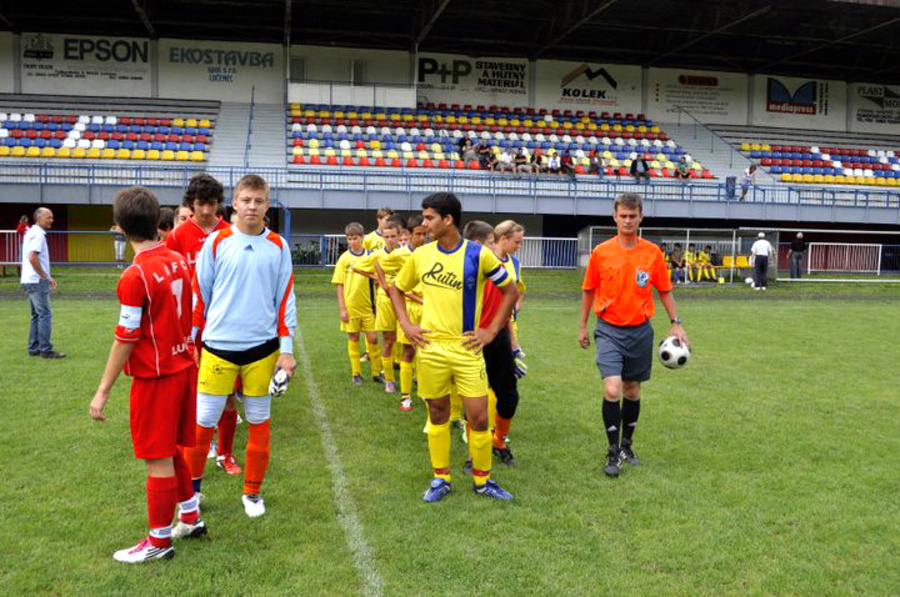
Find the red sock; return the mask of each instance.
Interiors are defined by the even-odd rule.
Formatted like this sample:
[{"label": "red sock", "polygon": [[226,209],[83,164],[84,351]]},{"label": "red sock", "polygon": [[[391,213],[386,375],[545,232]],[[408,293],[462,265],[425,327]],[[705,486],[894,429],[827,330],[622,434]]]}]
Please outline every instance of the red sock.
[{"label": "red sock", "polygon": [[259,494],[270,457],[270,420],[258,424],[248,423],[248,435],[244,475],[243,494]]},{"label": "red sock", "polygon": [[190,470],[180,451],[173,458],[173,463],[177,485],[177,502],[182,505],[180,516],[180,520],[188,524],[195,524],[199,517],[199,510],[195,507],[185,507],[185,502],[192,502],[194,495]]},{"label": "red sock", "polygon": [[146,486],[148,509],[148,521],[150,529],[149,541],[156,547],[168,547],[171,543],[171,523],[177,501],[177,481],[175,476],[165,477],[158,477],[148,476]]},{"label": "red sock", "polygon": [[232,453],[238,413],[236,409],[230,410],[226,408],[223,413],[218,423],[218,432],[217,455],[222,456],[228,455]]},{"label": "red sock", "polygon": [[497,415],[495,419],[495,426],[493,438],[493,446],[499,449],[507,447],[503,438],[507,436],[511,425],[512,419],[505,419]]},{"label": "red sock", "polygon": [[194,479],[202,478],[206,462],[211,440],[215,433],[215,428],[208,428],[197,425],[195,433],[196,442],[194,446],[185,449],[186,460],[190,470],[191,477]]}]

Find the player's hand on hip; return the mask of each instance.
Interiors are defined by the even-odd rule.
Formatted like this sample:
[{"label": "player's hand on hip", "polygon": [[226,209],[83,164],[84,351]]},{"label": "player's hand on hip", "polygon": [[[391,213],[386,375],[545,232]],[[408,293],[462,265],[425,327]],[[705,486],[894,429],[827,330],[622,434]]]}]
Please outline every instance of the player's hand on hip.
[{"label": "player's hand on hip", "polygon": [[579,344],[584,350],[590,346],[590,338],[586,328],[581,328],[579,331],[579,336],[578,338]]},{"label": "player's hand on hip", "polygon": [[424,347],[430,344],[430,340],[424,335],[431,332],[431,330],[424,329],[417,325],[413,325],[408,328],[403,330],[409,340],[417,347]]},{"label": "player's hand on hip", "polygon": [[103,409],[109,397],[109,393],[98,390],[90,404],[89,411],[92,418],[98,421],[105,421],[105,416],[103,412]]},{"label": "player's hand on hip", "polygon": [[276,364],[276,369],[279,368],[285,371],[289,377],[293,377],[296,369],[296,362],[294,356],[288,353],[281,353]]},{"label": "player's hand on hip", "polygon": [[483,347],[493,341],[495,334],[491,334],[491,332],[483,328],[477,328],[476,330],[464,333],[465,338],[462,343],[463,347],[477,354],[481,353]]}]

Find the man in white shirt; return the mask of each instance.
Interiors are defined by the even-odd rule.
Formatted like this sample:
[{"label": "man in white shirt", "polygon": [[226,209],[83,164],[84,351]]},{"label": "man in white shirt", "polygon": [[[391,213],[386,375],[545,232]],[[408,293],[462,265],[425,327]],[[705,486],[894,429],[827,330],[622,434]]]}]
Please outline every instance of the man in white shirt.
[{"label": "man in white shirt", "polygon": [[755,179],[755,174],[757,170],[756,164],[752,164],[745,169],[741,177],[740,184],[741,193],[739,200],[743,201]]},{"label": "man in white shirt", "polygon": [[774,258],[774,250],[771,244],[765,238],[765,232],[760,232],[757,239],[751,247],[751,252],[750,261],[754,268],[754,288],[757,290],[766,290],[767,286],[767,272],[770,255]]},{"label": "man in white shirt", "polygon": [[54,350],[51,340],[52,322],[52,315],[49,296],[51,291],[56,288],[56,281],[50,276],[50,258],[46,235],[53,223],[53,214],[49,209],[41,207],[36,210],[34,216],[35,225],[28,230],[23,240],[21,282],[30,302],[32,316],[31,320],[28,349],[28,355],[51,359],[63,359],[66,354]]}]

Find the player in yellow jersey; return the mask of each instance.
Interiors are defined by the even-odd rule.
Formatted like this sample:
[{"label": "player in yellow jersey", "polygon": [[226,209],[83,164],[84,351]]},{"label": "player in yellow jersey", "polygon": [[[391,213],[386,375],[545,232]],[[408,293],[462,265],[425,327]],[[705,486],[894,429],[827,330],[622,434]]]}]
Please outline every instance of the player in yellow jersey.
[{"label": "player in yellow jersey", "polygon": [[364,237],[363,246],[368,252],[373,253],[383,248],[385,244],[383,236],[384,228],[388,222],[395,214],[394,210],[388,207],[380,207],[376,214],[376,221],[377,225],[376,229],[371,232]]},{"label": "player in yellow jersey", "polygon": [[[399,228],[395,221],[390,221],[383,227],[382,236],[385,243],[384,247],[368,255],[354,267],[356,273],[375,280],[378,287],[376,295],[375,331],[382,333],[381,357],[386,393],[396,393],[396,387],[393,363],[393,348],[396,338],[397,320],[387,290],[410,253],[408,248],[400,248],[398,244]],[[384,276],[379,279],[379,272]]]},{"label": "player in yellow jersey", "polygon": [[698,272],[696,278],[694,272],[698,270],[697,263],[697,256],[696,249],[694,244],[689,244],[687,250],[684,255],[684,260],[687,277],[686,283],[693,281],[699,281],[699,270]]},{"label": "player in yellow jersey", "polygon": [[711,253],[712,255],[712,248],[710,245],[706,245],[704,249],[697,254],[697,262],[698,282],[703,277],[715,282],[717,278],[716,270],[712,262]]},{"label": "player in yellow jersey", "polygon": [[337,262],[331,282],[336,286],[336,293],[339,310],[341,331],[348,334],[347,348],[351,366],[352,382],[356,385],[362,385],[360,357],[360,332],[365,334],[371,366],[372,377],[380,382],[381,360],[375,330],[375,318],[373,312],[368,278],[355,274],[354,268],[366,257],[366,252],[362,245],[364,230],[361,224],[352,221],[345,229],[349,249],[342,254]]},{"label": "player in yellow jersey", "polygon": [[[501,263],[489,249],[462,239],[459,228],[461,205],[455,194],[442,192],[429,195],[422,201],[424,225],[434,241],[415,250],[397,276],[390,294],[399,321],[406,335],[419,351],[419,393],[428,403],[430,420],[428,442],[434,477],[423,496],[423,502],[437,502],[451,491],[450,456],[449,398],[451,381],[457,385],[472,429],[468,446],[473,459],[474,490],[476,494],[509,501],[513,497],[490,479],[491,461],[491,435],[488,429],[487,402],[488,386],[482,348],[493,340],[508,321],[518,293]],[[495,316],[487,327],[479,327],[485,283],[489,279],[497,286],[502,298]],[[420,326],[411,323],[406,309],[404,293],[410,292],[421,282],[423,293],[423,312]]]},{"label": "player in yellow jersey", "polygon": [[[406,336],[398,322],[397,337],[402,347],[400,370],[401,410],[407,412],[413,409],[411,396],[413,380],[413,366],[416,354],[415,347]],[[426,230],[421,215],[414,215],[407,219],[406,227],[408,231],[408,248],[413,251],[425,244]],[[406,309],[411,322],[417,326],[421,321],[423,296],[421,282],[411,291],[406,294]]]}]

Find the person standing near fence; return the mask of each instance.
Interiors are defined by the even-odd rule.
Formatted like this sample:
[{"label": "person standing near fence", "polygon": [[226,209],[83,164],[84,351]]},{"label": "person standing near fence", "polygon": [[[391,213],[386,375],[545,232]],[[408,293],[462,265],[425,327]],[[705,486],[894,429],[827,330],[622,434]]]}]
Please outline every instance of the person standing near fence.
[{"label": "person standing near fence", "polygon": [[55,350],[51,341],[52,327],[52,312],[50,302],[50,292],[56,288],[57,284],[50,274],[50,255],[46,236],[53,223],[53,214],[51,210],[41,207],[34,212],[34,225],[26,233],[23,240],[21,275],[20,281],[30,302],[31,310],[31,321],[28,346],[28,355],[51,359],[65,358],[66,354]]},{"label": "person standing near fence", "polygon": [[754,269],[754,288],[757,290],[767,290],[767,276],[769,260],[770,256],[774,257],[774,250],[771,244],[765,237],[765,232],[759,232],[757,241],[752,245],[750,259]]},{"label": "person standing near fence", "polygon": [[757,168],[756,164],[751,164],[744,171],[740,180],[740,189],[741,193],[739,198],[740,202],[744,200],[751,186],[754,182]]},{"label": "person standing near fence", "polygon": [[120,269],[123,268],[123,264],[125,260],[126,244],[127,243],[126,238],[121,229],[117,224],[113,224],[109,232],[113,232],[113,236],[115,259]]},{"label": "person standing near fence", "polygon": [[800,279],[802,273],[803,261],[805,260],[808,247],[802,232],[798,232],[794,240],[792,240],[789,253],[790,267],[790,277],[793,279]]}]

